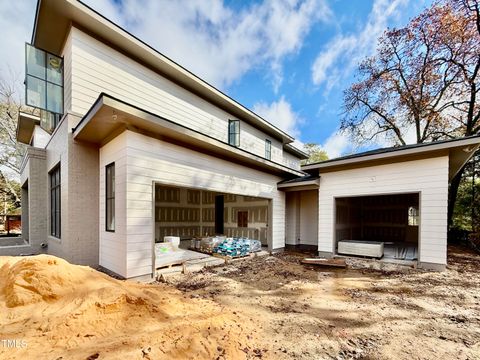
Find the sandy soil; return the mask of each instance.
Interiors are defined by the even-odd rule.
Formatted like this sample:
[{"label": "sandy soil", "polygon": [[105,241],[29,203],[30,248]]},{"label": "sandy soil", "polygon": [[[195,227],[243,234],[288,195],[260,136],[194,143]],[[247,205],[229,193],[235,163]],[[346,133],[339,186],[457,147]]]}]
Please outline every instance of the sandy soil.
[{"label": "sandy soil", "polygon": [[214,359],[220,356],[230,359],[242,358],[245,354],[241,349],[250,341],[246,336],[255,333],[253,327],[238,315],[209,300],[198,299],[192,300],[173,287],[161,284],[147,285],[120,281],[87,267],[72,265],[59,258],[42,255],[25,258],[0,257],[0,340],[18,340],[13,347],[0,342],[0,359],[7,359]]},{"label": "sandy soil", "polygon": [[0,339],[22,339],[27,343],[25,347],[10,348],[0,345],[0,359],[170,359],[174,358],[217,359],[233,359],[254,358],[279,359],[480,359],[480,256],[455,248],[450,248],[448,271],[440,273],[426,272],[358,260],[350,262],[351,268],[346,270],[320,269],[299,264],[302,254],[286,253],[274,256],[253,258],[206,270],[199,273],[167,277],[167,284],[144,285],[115,280],[90,268],[71,265],[59,259],[47,255],[21,259],[8,257],[0,258]]},{"label": "sandy soil", "polygon": [[366,262],[361,260],[349,261],[351,267],[357,269],[329,270],[301,265],[298,261],[305,255],[288,253],[266,258],[259,258],[205,271],[189,277],[178,276],[169,281],[192,298],[205,298],[241,313],[243,318],[254,321],[257,325],[259,342],[255,345],[261,349],[263,358],[331,359],[480,359],[480,256],[455,248],[449,248],[449,268],[443,273],[428,272],[374,262]]}]

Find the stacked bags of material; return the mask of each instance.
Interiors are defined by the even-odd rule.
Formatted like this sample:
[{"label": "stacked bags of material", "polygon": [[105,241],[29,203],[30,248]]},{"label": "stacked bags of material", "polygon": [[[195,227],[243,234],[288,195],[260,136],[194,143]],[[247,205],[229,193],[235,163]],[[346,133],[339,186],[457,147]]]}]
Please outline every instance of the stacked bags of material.
[{"label": "stacked bags of material", "polygon": [[261,245],[260,241],[246,238],[227,238],[220,243],[214,248],[213,252],[220,255],[224,256],[235,257],[239,257],[246,256],[253,252],[260,251],[261,249]]},{"label": "stacked bags of material", "polygon": [[212,237],[202,238],[200,242],[199,249],[200,252],[211,254],[213,253],[215,248],[225,240],[225,236],[215,236],[217,237]]}]

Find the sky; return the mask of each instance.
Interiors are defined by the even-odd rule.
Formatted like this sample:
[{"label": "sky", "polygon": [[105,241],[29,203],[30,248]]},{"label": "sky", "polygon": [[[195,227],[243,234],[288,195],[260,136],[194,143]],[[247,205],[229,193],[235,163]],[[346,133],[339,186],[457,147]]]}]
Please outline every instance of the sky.
[{"label": "sky", "polygon": [[[357,64],[367,56],[373,55],[377,39],[387,28],[404,26],[426,6],[430,4],[430,0],[255,0],[249,1],[227,0],[188,0],[184,1],[138,0],[84,0],[85,3],[161,52],[269,121],[292,135],[301,143],[318,143],[331,158],[357,151],[347,137],[338,131],[342,110],[343,90],[353,83]],[[36,0],[0,0],[0,75],[22,80],[24,76],[24,43],[30,41],[33,24]],[[371,144],[372,148],[386,144]]]}]

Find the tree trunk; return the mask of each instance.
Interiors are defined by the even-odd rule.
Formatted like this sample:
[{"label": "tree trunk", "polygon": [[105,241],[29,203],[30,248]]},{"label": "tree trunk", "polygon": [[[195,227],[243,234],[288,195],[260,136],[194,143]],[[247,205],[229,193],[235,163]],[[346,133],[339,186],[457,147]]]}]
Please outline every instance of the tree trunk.
[{"label": "tree trunk", "polygon": [[453,221],[453,214],[456,201],[459,187],[466,165],[464,165],[451,181],[450,183],[448,201],[448,228],[450,231]]}]

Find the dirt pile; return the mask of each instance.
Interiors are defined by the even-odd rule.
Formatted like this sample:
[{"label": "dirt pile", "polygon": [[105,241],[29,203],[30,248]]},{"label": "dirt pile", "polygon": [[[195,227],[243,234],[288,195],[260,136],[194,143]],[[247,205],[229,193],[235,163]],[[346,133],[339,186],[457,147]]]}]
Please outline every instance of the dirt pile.
[{"label": "dirt pile", "polygon": [[226,310],[209,300],[193,299],[166,285],[158,284],[152,285],[140,284],[116,280],[89,267],[73,265],[61,259],[46,255],[22,258],[0,257],[0,338],[15,340],[23,346],[0,346],[0,358],[11,359],[85,359],[89,357],[103,359],[127,358],[131,359],[194,358],[245,358],[250,348],[253,354],[255,331],[252,325],[237,314]]}]

